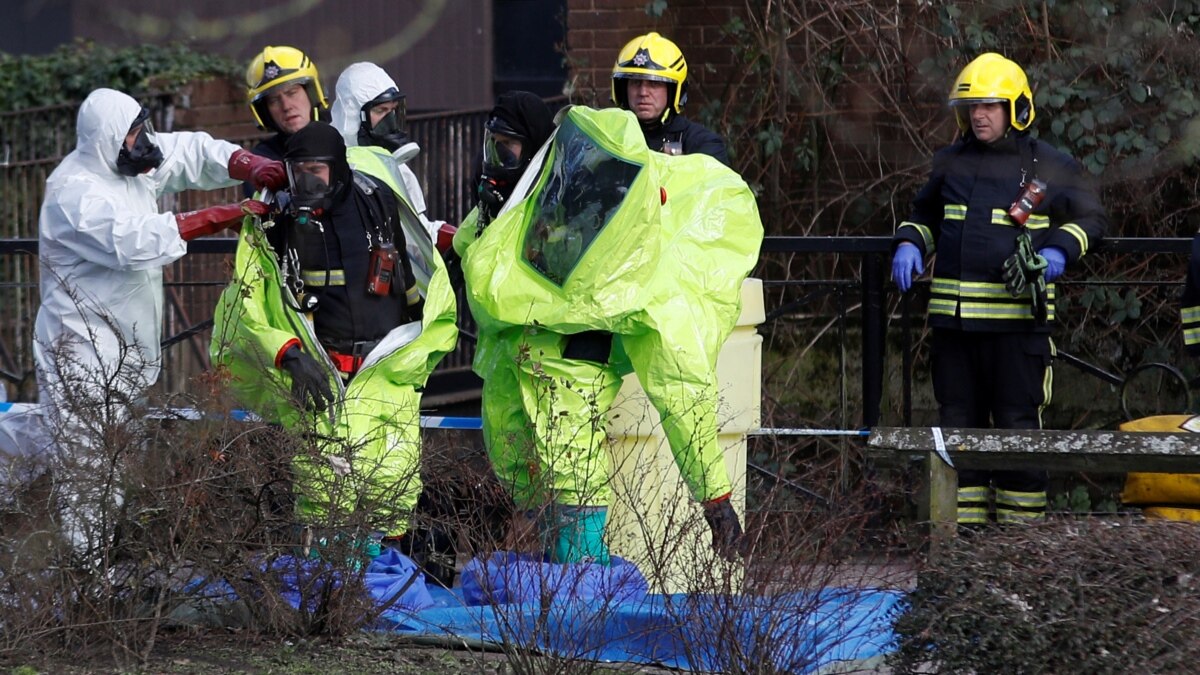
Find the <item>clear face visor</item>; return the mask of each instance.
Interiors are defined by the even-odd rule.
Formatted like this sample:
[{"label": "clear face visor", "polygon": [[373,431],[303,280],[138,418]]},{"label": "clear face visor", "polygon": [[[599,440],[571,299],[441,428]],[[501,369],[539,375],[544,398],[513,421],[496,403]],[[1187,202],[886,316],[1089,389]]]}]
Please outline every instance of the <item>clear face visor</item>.
[{"label": "clear face visor", "polygon": [[287,159],[285,166],[291,190],[292,202],[299,207],[314,207],[321,206],[323,201],[331,197],[333,190],[331,185],[332,171],[332,158]]},{"label": "clear face visor", "polygon": [[[360,122],[367,129],[382,135],[392,134],[403,131],[406,117],[406,97],[393,87],[388,89],[364,105],[360,111]],[[379,113],[386,109],[386,111],[376,122],[372,124],[372,113]]]},{"label": "clear face visor", "polygon": [[515,169],[521,167],[525,141],[521,136],[489,129],[485,131],[483,153],[483,165],[507,169]]},{"label": "clear face visor", "polygon": [[1007,98],[990,97],[988,98],[967,98],[953,99],[948,102],[951,108],[959,107],[968,107],[975,104],[998,103],[1009,103]]},{"label": "clear face visor", "polygon": [[961,128],[965,129],[970,126],[970,109],[972,105],[998,103],[1003,105],[1007,117],[1010,102],[1006,98],[990,97],[985,98],[969,98],[953,99],[949,101],[949,106],[954,113]]},{"label": "clear face visor", "polygon": [[552,283],[563,285],[601,231],[606,227],[619,209],[642,167],[607,152],[568,119],[556,133],[550,163],[545,169],[547,176],[536,197],[536,206],[524,240],[525,259]]}]

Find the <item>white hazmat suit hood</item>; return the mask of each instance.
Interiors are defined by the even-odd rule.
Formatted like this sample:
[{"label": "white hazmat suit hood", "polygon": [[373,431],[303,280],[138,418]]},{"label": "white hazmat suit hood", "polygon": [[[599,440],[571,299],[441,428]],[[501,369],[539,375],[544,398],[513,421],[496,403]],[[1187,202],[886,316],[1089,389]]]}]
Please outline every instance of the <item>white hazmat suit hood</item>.
[{"label": "white hazmat suit hood", "polygon": [[[331,112],[332,122],[344,138],[347,148],[360,145],[358,135],[361,125],[361,115],[362,107],[389,89],[400,89],[393,79],[381,68],[375,64],[367,62],[360,62],[348,66],[339,77],[335,87],[335,99]],[[392,153],[400,163],[409,161],[419,154],[420,148],[415,142],[409,141]]]},{"label": "white hazmat suit hood", "polygon": [[[341,73],[335,86],[336,97],[331,110],[332,123],[342,135],[348,148],[360,145],[358,135],[361,124],[360,114],[363,106],[391,88],[399,89],[394,80],[377,64],[360,61],[349,66]],[[425,213],[426,205],[420,184],[415,174],[406,163],[417,156],[421,150],[416,143],[410,141],[391,153],[396,161],[397,182],[407,194],[402,195],[409,203],[434,242],[440,222],[430,222]]]}]

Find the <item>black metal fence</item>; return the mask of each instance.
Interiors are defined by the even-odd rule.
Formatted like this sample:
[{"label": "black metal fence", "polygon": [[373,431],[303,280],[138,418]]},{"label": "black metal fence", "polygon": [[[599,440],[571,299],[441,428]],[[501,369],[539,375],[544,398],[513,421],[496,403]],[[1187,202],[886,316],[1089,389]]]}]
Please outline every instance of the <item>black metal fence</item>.
[{"label": "black metal fence", "polygon": [[[763,379],[765,426],[835,427],[842,429],[932,422],[931,396],[926,375],[920,367],[923,357],[924,308],[929,286],[920,282],[910,294],[899,295],[889,281],[890,239],[886,237],[767,237],[758,274],[764,280],[767,321],[760,329],[766,340]],[[1054,426],[1103,426],[1113,419],[1148,412],[1176,412],[1191,405],[1199,380],[1178,349],[1171,358],[1120,363],[1095,352],[1061,350],[1058,364],[1072,367],[1056,377],[1056,390],[1076,390],[1096,414]],[[1160,324],[1175,322],[1175,329],[1156,327],[1168,342],[1179,341],[1175,298],[1184,273],[1180,265],[1172,283],[1125,280],[1077,279],[1074,273],[1059,285],[1061,298],[1110,284],[1141,286],[1157,308],[1146,307],[1145,316],[1158,315]],[[204,367],[209,331],[171,331],[162,386],[177,392]],[[1110,239],[1093,256],[1180,258],[1188,251],[1190,239]],[[0,341],[0,367],[9,381],[30,377],[33,362],[18,357],[28,354],[30,333],[23,334],[20,345]],[[796,279],[774,273],[802,259],[841,260],[838,276]],[[192,256],[227,258],[233,250],[233,240],[210,239],[191,242]],[[0,240],[0,262],[36,255],[36,240]],[[171,282],[170,291],[206,287],[214,293],[227,282],[224,278]],[[34,281],[0,284],[3,305],[12,293],[37,294]],[[468,365],[474,344],[469,332],[460,340],[459,367]],[[200,356],[198,368],[169,354],[182,348]],[[203,324],[210,316],[197,314],[188,317],[188,329]],[[1088,345],[1087,325],[1068,328],[1085,333],[1073,342]],[[1128,328],[1134,331],[1149,324],[1137,323]],[[1056,333],[1056,339],[1068,343],[1068,337]]]}]

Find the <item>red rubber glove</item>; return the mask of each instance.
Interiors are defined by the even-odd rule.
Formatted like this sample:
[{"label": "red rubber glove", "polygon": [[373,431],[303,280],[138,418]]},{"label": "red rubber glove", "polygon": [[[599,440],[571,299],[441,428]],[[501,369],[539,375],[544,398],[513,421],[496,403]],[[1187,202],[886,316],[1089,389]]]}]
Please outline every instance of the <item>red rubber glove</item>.
[{"label": "red rubber glove", "polygon": [[442,222],[437,230],[435,243],[436,247],[440,253],[445,253],[452,248],[452,244],[454,236],[457,230],[457,227],[446,222]]},{"label": "red rubber glove", "polygon": [[243,181],[249,181],[255,189],[264,189],[276,190],[287,186],[287,177],[285,168],[282,162],[257,155],[245,150],[239,149],[233,153],[228,164],[228,170],[230,178]]},{"label": "red rubber glove", "polygon": [[175,215],[180,234],[184,241],[190,241],[197,238],[214,234],[224,229],[236,226],[240,227],[243,217],[249,215],[266,216],[271,208],[263,202],[254,200],[245,200],[239,203],[221,205]]}]

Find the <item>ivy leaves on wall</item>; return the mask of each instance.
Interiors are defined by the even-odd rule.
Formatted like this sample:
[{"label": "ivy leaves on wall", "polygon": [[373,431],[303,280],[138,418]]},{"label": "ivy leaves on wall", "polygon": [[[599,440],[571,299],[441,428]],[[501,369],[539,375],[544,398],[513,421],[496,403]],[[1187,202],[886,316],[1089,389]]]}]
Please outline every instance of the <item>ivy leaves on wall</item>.
[{"label": "ivy leaves on wall", "polygon": [[193,80],[209,76],[237,76],[241,66],[223,57],[197,52],[182,44],[164,46],[148,45],[116,49],[81,40],[61,47],[48,55],[16,56],[0,53],[0,110],[15,110],[39,107],[82,100],[91,91],[99,87],[108,87],[134,94],[144,93],[151,89],[169,89]]}]

